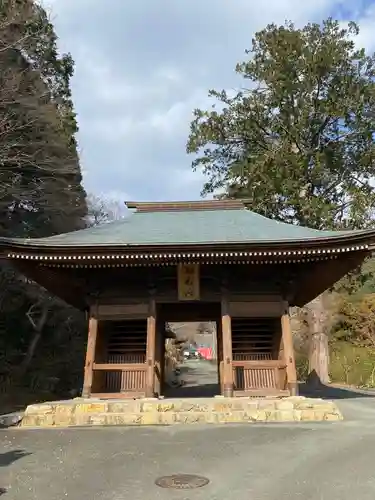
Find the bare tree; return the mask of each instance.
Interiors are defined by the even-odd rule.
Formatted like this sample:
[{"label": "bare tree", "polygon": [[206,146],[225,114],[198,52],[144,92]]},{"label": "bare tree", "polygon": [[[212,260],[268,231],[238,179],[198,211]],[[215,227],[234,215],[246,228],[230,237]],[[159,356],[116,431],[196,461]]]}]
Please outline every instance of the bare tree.
[{"label": "bare tree", "polygon": [[96,225],[118,220],[124,217],[125,211],[125,207],[124,203],[121,204],[120,202],[108,199],[105,199],[99,196],[93,194],[89,194],[87,199],[88,205],[88,225]]}]

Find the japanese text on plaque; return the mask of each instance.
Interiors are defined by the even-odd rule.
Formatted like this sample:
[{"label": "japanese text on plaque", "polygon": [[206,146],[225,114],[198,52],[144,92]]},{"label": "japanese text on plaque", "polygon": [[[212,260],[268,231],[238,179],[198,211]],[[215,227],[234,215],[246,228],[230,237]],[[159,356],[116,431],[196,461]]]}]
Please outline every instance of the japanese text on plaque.
[{"label": "japanese text on plaque", "polygon": [[200,296],[200,283],[199,268],[199,264],[179,264],[178,269],[178,294],[179,300],[199,300]]}]

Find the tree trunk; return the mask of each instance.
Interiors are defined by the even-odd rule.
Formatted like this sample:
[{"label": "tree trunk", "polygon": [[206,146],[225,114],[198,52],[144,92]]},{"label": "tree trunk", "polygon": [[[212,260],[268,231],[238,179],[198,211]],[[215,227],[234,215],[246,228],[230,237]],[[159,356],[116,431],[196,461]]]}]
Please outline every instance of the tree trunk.
[{"label": "tree trunk", "polygon": [[43,329],[48,315],[48,304],[44,304],[39,318],[35,323],[30,315],[28,315],[29,320],[33,327],[34,333],[31,339],[26,353],[24,358],[20,364],[17,370],[17,376],[20,378],[24,376],[28,369],[34,356],[36,349],[41,338]]},{"label": "tree trunk", "polygon": [[327,313],[325,301],[325,294],[322,294],[306,306],[308,319],[310,341],[309,342],[309,372],[308,379],[310,383],[323,384],[327,384],[330,382],[329,373],[329,348],[327,330]]},{"label": "tree trunk", "polygon": [[327,384],[330,382],[329,373],[329,357],[328,336],[324,333],[316,333],[311,336],[309,358],[309,375],[308,377],[311,383],[318,383]]}]

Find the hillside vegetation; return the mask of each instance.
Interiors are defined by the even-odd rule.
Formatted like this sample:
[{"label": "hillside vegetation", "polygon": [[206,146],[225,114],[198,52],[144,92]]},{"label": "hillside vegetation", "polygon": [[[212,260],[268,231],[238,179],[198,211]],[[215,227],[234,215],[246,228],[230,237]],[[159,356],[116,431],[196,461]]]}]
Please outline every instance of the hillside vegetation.
[{"label": "hillside vegetation", "polygon": [[[42,7],[32,0],[1,0],[0,6],[0,235],[15,237],[42,237],[85,227],[87,218],[86,194],[83,189],[76,140],[77,125],[71,99],[70,82],[74,66],[71,56],[58,54],[54,29]],[[0,270],[0,411],[5,411],[36,397],[43,399],[66,394],[73,388],[80,387],[86,331],[83,315],[27,280],[2,262]]]}]

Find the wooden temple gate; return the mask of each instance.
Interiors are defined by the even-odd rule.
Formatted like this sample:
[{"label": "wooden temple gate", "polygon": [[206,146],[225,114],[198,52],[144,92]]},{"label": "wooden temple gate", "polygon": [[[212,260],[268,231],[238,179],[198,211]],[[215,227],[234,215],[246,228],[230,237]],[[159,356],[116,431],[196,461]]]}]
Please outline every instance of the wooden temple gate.
[{"label": "wooden temple gate", "polygon": [[166,322],[216,321],[218,337],[218,369],[221,394],[225,396],[257,396],[297,394],[296,371],[288,306],[303,306],[361,264],[375,249],[375,230],[330,232],[294,226],[268,219],[248,210],[241,200],[208,200],[195,202],[127,203],[131,215],[122,221],[41,239],[22,239],[0,238],[0,256],[8,260],[23,274],[67,302],[89,314],[89,329],[84,376],[83,396],[105,398],[138,398],[164,395]]},{"label": "wooden temple gate", "polygon": [[261,301],[232,302],[223,300],[219,302],[160,303],[152,296],[148,304],[98,305],[92,307],[91,313],[83,396],[104,398],[132,398],[151,397],[163,395],[164,387],[165,322],[170,321],[215,321],[217,326],[218,344],[218,368],[220,392],[226,396],[248,396],[287,395],[296,393],[296,373],[287,304],[281,300]]}]

